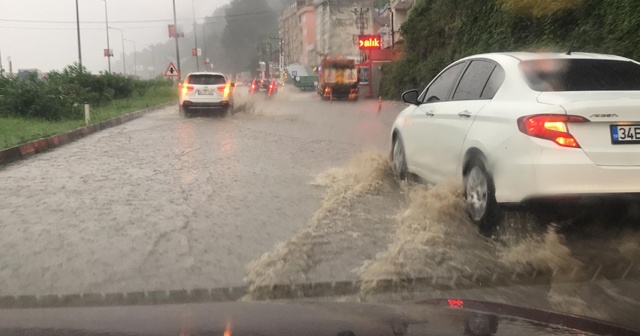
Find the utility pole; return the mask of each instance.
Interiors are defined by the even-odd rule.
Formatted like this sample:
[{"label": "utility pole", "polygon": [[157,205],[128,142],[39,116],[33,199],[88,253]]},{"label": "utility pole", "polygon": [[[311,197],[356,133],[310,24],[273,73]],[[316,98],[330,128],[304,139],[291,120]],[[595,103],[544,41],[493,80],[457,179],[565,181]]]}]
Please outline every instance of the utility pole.
[{"label": "utility pole", "polygon": [[[360,32],[360,36],[365,35],[365,31],[368,27],[368,18],[369,8],[364,9],[362,8],[354,8],[353,12],[356,16],[356,25]],[[368,79],[369,93],[368,97],[373,97],[373,63],[371,55],[373,50],[369,50],[363,54],[367,57],[368,69]]]},{"label": "utility pole", "polygon": [[2,63],[2,55],[0,50],[0,75],[3,75],[4,73],[4,69]]},{"label": "utility pole", "polygon": [[79,13],[79,7],[78,0],[75,1],[76,9],[76,15],[77,33],[78,53],[78,58],[80,71],[82,71],[83,67],[82,57],[81,44],[80,22]]},{"label": "utility pole", "polygon": [[364,35],[365,31],[368,27],[368,21],[366,16],[368,15],[369,9],[370,8],[355,8],[351,11],[356,15],[356,25],[360,30],[360,35]]},{"label": "utility pole", "polygon": [[395,22],[394,24],[395,13],[394,15],[392,4],[393,0],[390,0],[389,5],[389,11],[391,15],[391,46],[393,51],[395,44]]},{"label": "utility pole", "polygon": [[124,39],[124,41],[130,42],[133,44],[134,48],[134,76],[137,76],[137,57],[136,52],[137,54],[136,42],[132,40]]},{"label": "utility pole", "polygon": [[206,23],[203,23],[202,28],[203,26],[203,54],[205,67],[205,71],[208,70],[208,66],[209,66],[207,59],[207,54],[206,35]]},{"label": "utility pole", "polygon": [[112,56],[110,46],[109,32],[108,13],[107,4],[107,0],[103,0],[105,4],[105,15],[107,42],[107,46],[108,56],[107,54],[108,60],[108,73],[111,73],[111,58]]},{"label": "utility pole", "polygon": [[[150,47],[152,55],[152,67],[153,69],[152,74],[153,74],[157,73],[156,72],[155,52],[155,48],[153,44],[151,44]],[[152,79],[156,76],[154,76],[152,75],[151,78]]]},{"label": "utility pole", "polygon": [[180,35],[178,31],[176,12],[176,9],[175,0],[173,0],[173,12],[174,24],[176,31],[175,37],[176,53],[176,59],[179,75],[178,79],[180,83],[182,80],[181,64],[180,59],[179,48],[179,44],[178,40]]},{"label": "utility pole", "polygon": [[199,62],[198,47],[197,30],[197,26],[195,10],[195,0],[192,0],[193,17],[194,35],[195,44],[196,54],[196,68],[198,72],[199,70]]},{"label": "utility pole", "polygon": [[279,44],[279,67],[280,77],[282,80],[282,74],[284,70],[285,65],[284,64],[284,60],[283,43],[283,39],[279,37],[270,37],[270,39],[277,40],[278,40]]}]

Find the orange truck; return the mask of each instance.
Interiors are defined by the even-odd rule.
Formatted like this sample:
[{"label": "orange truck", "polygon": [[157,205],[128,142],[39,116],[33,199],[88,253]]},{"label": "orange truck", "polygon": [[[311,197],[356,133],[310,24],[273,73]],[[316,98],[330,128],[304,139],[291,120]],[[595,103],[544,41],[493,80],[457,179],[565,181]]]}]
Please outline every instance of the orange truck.
[{"label": "orange truck", "polygon": [[355,101],[358,99],[358,70],[354,60],[346,59],[342,57],[328,57],[322,60],[319,72],[318,94],[325,100],[342,99],[347,99]]}]

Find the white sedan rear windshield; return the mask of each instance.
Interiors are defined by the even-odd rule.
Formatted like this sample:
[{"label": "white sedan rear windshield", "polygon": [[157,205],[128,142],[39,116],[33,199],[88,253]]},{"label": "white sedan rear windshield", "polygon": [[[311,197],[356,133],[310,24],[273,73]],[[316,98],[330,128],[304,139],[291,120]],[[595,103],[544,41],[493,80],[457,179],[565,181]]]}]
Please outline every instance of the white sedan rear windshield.
[{"label": "white sedan rear windshield", "polygon": [[226,81],[224,76],[220,75],[206,75],[202,74],[204,75],[190,75],[188,79],[188,84],[197,85],[219,85],[226,84]]},{"label": "white sedan rear windshield", "polygon": [[519,65],[531,89],[538,91],[632,91],[640,90],[640,65],[629,61],[584,59],[538,59],[540,60],[524,61]]}]

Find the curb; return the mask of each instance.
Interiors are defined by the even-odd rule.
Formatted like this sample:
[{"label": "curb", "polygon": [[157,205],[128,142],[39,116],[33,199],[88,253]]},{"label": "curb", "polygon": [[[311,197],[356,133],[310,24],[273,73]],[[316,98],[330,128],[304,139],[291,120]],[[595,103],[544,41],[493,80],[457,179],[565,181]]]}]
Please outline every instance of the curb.
[{"label": "curb", "polygon": [[94,124],[89,125],[60,134],[27,142],[11,148],[0,150],[0,166],[16,161],[28,158],[36,154],[44,152],[59,147],[97,132],[137,119],[150,112],[166,107],[172,106],[176,102],[171,102],[163,104],[157,105]]}]

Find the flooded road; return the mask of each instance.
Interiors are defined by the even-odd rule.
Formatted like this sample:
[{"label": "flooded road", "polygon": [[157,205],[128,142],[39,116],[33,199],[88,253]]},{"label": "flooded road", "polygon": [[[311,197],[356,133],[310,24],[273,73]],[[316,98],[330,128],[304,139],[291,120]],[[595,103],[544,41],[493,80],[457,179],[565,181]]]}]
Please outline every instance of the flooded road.
[{"label": "flooded road", "polygon": [[377,116],[374,102],[325,104],[312,95],[294,94],[289,97],[283,92],[278,100],[258,103],[228,119],[206,116],[186,119],[178,115],[177,107],[167,108],[121,126],[101,132],[50,152],[0,168],[0,245],[4,252],[0,257],[1,294],[54,294],[230,286],[244,284],[245,265],[304,228],[319,206],[323,188],[313,185],[316,176],[326,170],[343,164],[364,148],[385,148],[393,113]]},{"label": "flooded road", "polygon": [[[0,257],[1,295],[32,295],[122,292],[248,286],[247,299],[271,298],[270,286],[342,281],[361,283],[357,294],[344,300],[413,299],[452,295],[487,299],[587,315],[632,325],[640,310],[640,232],[633,226],[593,221],[577,223],[542,223],[525,213],[510,213],[497,238],[483,238],[467,218],[458,185],[425,186],[414,182],[400,182],[392,177],[387,159],[391,123],[404,106],[386,102],[379,113],[377,101],[323,103],[315,94],[284,91],[273,100],[247,99],[241,111],[227,119],[201,116],[186,119],[178,115],[177,106],[158,111],[113,129],[109,129],[47,153],[0,168],[0,245],[4,252]],[[418,290],[416,278],[433,285],[444,283],[461,290]],[[524,288],[519,279],[540,277],[544,279]],[[389,294],[389,280],[395,293]]]}]

